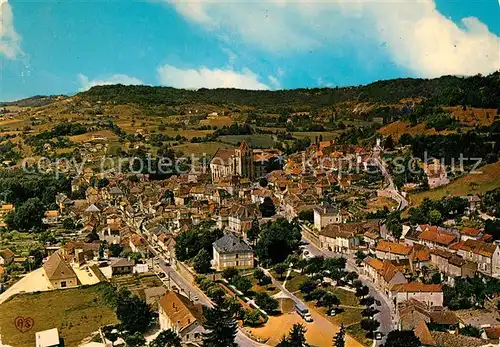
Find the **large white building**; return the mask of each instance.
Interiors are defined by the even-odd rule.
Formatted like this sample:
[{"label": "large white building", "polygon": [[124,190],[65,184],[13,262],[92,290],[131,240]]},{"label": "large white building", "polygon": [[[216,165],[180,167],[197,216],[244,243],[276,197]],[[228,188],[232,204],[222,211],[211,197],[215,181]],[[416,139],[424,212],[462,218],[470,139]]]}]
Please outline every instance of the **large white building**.
[{"label": "large white building", "polygon": [[254,268],[254,254],[252,248],[232,234],[227,234],[213,243],[213,264],[217,270],[222,270],[229,267],[242,268]]},{"label": "large white building", "polygon": [[314,207],[314,225],[317,230],[320,231],[327,226],[331,224],[337,224],[342,223],[342,218],[340,210],[334,206],[326,204],[325,205]]}]

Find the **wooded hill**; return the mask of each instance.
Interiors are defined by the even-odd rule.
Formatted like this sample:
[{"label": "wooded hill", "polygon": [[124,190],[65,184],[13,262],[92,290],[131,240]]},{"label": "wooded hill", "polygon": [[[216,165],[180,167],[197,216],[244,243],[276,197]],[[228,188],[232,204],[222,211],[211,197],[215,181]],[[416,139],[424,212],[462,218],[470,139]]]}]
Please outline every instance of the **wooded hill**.
[{"label": "wooded hill", "polygon": [[499,71],[487,76],[458,77],[448,76],[432,79],[415,79],[409,78],[388,80],[375,82],[365,86],[334,88],[322,88],[267,91],[256,91],[225,88],[190,90],[166,87],[112,85],[96,86],[85,92],[77,94],[82,100],[94,102],[112,102],[118,104],[132,103],[147,106],[163,105],[170,106],[193,104],[204,104],[238,106],[248,106],[267,110],[280,109],[288,107],[297,108],[303,107],[313,109],[333,105],[340,102],[351,101],[391,104],[407,98],[421,98],[434,105],[447,106],[464,105],[485,108],[500,108],[500,72]]}]

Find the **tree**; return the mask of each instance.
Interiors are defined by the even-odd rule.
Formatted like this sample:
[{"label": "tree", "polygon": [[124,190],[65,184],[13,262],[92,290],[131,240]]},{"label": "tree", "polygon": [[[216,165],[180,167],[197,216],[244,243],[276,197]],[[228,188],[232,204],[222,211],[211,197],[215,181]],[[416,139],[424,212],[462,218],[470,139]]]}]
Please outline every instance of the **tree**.
[{"label": "tree", "polygon": [[249,293],[248,292],[252,287],[252,283],[250,279],[249,278],[238,275],[234,277],[233,278],[232,284],[242,292],[245,294]]},{"label": "tree", "polygon": [[312,280],[312,279],[308,277],[299,287],[300,291],[305,294],[310,294],[317,286],[316,282]]},{"label": "tree", "polygon": [[343,324],[341,324],[339,332],[334,336],[333,343],[333,347],[345,347],[345,337],[346,333],[345,332],[345,328]]},{"label": "tree", "polygon": [[177,334],[170,329],[161,332],[149,345],[149,347],[182,347],[181,340]]},{"label": "tree", "polygon": [[126,329],[132,333],[139,332],[144,332],[148,328],[152,318],[152,313],[149,307],[143,299],[131,294],[129,291],[121,289],[118,294],[116,312],[118,318]]},{"label": "tree", "polygon": [[211,267],[211,258],[207,251],[205,249],[201,249],[193,260],[194,264],[194,268],[196,272],[204,274],[209,272]]},{"label": "tree", "polygon": [[106,177],[104,177],[100,179],[97,183],[97,188],[103,188],[109,185],[110,182],[109,181]]},{"label": "tree", "polygon": [[360,304],[365,306],[367,307],[371,306],[375,303],[375,299],[371,296],[366,296],[360,300]]},{"label": "tree", "polygon": [[305,347],[309,346],[306,341],[305,334],[307,330],[304,325],[297,323],[293,325],[293,327],[289,333],[288,337],[283,337],[282,341],[275,347]]},{"label": "tree", "polygon": [[142,333],[138,332],[135,332],[134,334],[126,336],[124,340],[129,347],[141,347],[146,345],[146,341]]},{"label": "tree", "polygon": [[434,284],[441,284],[442,282],[441,274],[442,273],[437,272],[433,273],[433,274],[431,278],[431,282]]},{"label": "tree", "polygon": [[314,221],[314,214],[312,209],[308,210],[303,210],[299,212],[298,216],[299,220],[308,221],[311,223],[315,222]]},{"label": "tree", "polygon": [[354,271],[350,272],[346,275],[345,279],[349,282],[353,282],[354,280],[358,279],[359,275],[355,272]]},{"label": "tree", "polygon": [[238,275],[239,272],[237,268],[233,267],[229,267],[225,269],[224,269],[222,273],[222,275],[226,280],[230,281],[234,276]]},{"label": "tree", "polygon": [[371,333],[377,329],[380,325],[380,323],[376,320],[369,318],[363,318],[360,323],[362,329]]},{"label": "tree", "polygon": [[301,237],[301,232],[298,223],[295,221],[290,222],[283,218],[279,218],[273,222],[268,222],[262,226],[258,242],[256,243],[255,250],[260,262],[266,266],[284,262],[287,257],[299,248]]},{"label": "tree", "polygon": [[431,224],[435,225],[440,224],[442,220],[442,216],[439,210],[434,209],[429,212],[429,220]]},{"label": "tree", "polygon": [[268,285],[272,283],[272,280],[270,276],[264,275],[261,280],[259,284],[263,286]]},{"label": "tree", "polygon": [[214,285],[208,289],[207,294],[214,302],[218,304],[224,301],[224,298],[226,294],[225,290],[218,285]]},{"label": "tree", "polygon": [[469,336],[479,338],[481,337],[481,330],[478,328],[474,326],[470,325],[467,325],[462,328],[459,331],[461,335]]},{"label": "tree", "polygon": [[256,268],[253,273],[254,278],[260,283],[258,284],[260,284],[265,275],[264,271],[260,268]]},{"label": "tree", "polygon": [[203,307],[203,312],[205,319],[202,326],[208,331],[203,334],[203,347],[218,347],[222,346],[233,347],[237,347],[235,340],[237,329],[237,321],[233,318],[233,314],[229,309],[226,304],[222,303],[212,308]]},{"label": "tree", "polygon": [[259,184],[262,187],[267,187],[268,183],[268,180],[264,177],[262,177],[261,179],[260,177]]},{"label": "tree", "polygon": [[255,298],[255,302],[260,308],[269,313],[273,313],[274,312],[278,309],[279,305],[278,301],[265,292],[260,292],[256,294]]},{"label": "tree", "polygon": [[260,226],[259,222],[257,218],[254,218],[252,221],[251,227],[247,232],[246,236],[248,241],[253,244],[255,244],[255,242],[258,238],[260,233]]},{"label": "tree", "polygon": [[369,294],[369,288],[367,286],[363,285],[363,286],[357,288],[356,291],[355,295],[358,297],[363,297]]},{"label": "tree", "polygon": [[387,336],[386,341],[383,347],[419,347],[422,345],[419,339],[415,335],[412,330],[392,330]]},{"label": "tree", "polygon": [[391,134],[385,140],[383,145],[384,149],[392,150],[394,147],[394,141]]},{"label": "tree", "polygon": [[273,268],[277,275],[279,276],[280,280],[284,279],[283,278],[283,275],[286,271],[287,270],[287,266],[283,263],[278,263],[280,264],[276,264]]},{"label": "tree", "polygon": [[399,211],[394,211],[387,216],[386,222],[386,226],[387,228],[391,233],[394,237],[399,239],[401,237],[402,233],[401,215]]},{"label": "tree", "polygon": [[123,250],[123,248],[121,245],[117,244],[111,244],[108,249],[111,254],[112,257],[119,257]]},{"label": "tree", "polygon": [[361,312],[362,317],[367,317],[371,318],[380,311],[376,309],[370,306],[371,307],[368,307]]},{"label": "tree", "polygon": [[45,210],[44,206],[42,202],[38,197],[34,197],[27,200],[19,206],[16,206],[16,209],[5,217],[5,222],[10,229],[16,229],[20,231],[28,231],[33,228],[36,229],[42,229],[42,219],[44,216]]},{"label": "tree", "polygon": [[320,300],[321,306],[324,306],[328,308],[328,310],[334,309],[336,307],[342,302],[340,300],[337,296],[331,292],[326,292],[322,297]]},{"label": "tree", "polygon": [[263,217],[268,218],[274,216],[276,213],[276,209],[273,200],[269,197],[265,197],[263,202],[259,205],[259,209]]}]

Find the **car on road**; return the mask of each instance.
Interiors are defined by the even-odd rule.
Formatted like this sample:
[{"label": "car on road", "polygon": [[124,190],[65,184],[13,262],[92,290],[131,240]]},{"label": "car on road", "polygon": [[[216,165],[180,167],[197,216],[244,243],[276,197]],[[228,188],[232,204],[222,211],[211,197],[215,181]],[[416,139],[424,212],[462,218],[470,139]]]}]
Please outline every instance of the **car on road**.
[{"label": "car on road", "polygon": [[194,302],[198,301],[199,299],[199,297],[197,295],[193,295],[192,297]]},{"label": "car on road", "polygon": [[161,272],[157,275],[161,278],[162,278],[166,277],[165,273]]},{"label": "car on road", "polygon": [[374,333],[374,339],[377,340],[381,340],[384,335],[382,332],[377,331],[375,332]]}]

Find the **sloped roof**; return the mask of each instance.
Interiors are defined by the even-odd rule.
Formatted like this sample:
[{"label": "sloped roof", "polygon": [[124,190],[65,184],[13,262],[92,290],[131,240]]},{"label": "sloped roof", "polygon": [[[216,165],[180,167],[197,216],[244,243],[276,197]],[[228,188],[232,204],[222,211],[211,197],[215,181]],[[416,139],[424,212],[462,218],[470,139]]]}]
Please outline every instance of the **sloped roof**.
[{"label": "sloped roof", "polygon": [[60,253],[56,251],[47,261],[43,267],[45,271],[46,275],[49,280],[58,280],[70,278],[77,277],[74,271],[69,264],[67,264]]},{"label": "sloped roof", "polygon": [[246,252],[253,252],[252,248],[238,238],[232,234],[227,234],[222,237],[213,243],[214,248],[220,253]]},{"label": "sloped roof", "polygon": [[441,245],[445,245],[447,246],[451,244],[456,238],[457,237],[453,234],[449,233],[439,230],[439,228],[435,227],[429,227],[423,231],[418,237],[418,239],[437,243]]},{"label": "sloped roof", "polygon": [[136,263],[132,260],[131,260],[124,258],[120,258],[115,260],[109,265],[113,268],[114,267],[119,267],[134,266],[135,264]]},{"label": "sloped roof", "polygon": [[466,251],[470,251],[476,254],[477,254],[488,257],[492,257],[495,251],[498,246],[494,244],[483,242],[485,241],[473,240],[466,240],[460,247],[461,250]]},{"label": "sloped roof", "polygon": [[173,324],[179,324],[179,331],[181,331],[193,323],[197,320],[201,322],[203,321],[202,308],[200,304],[194,305],[187,297],[172,291],[168,291],[158,303]]},{"label": "sloped roof", "polygon": [[416,337],[418,337],[420,341],[423,345],[432,346],[436,345],[436,342],[434,338],[431,334],[426,323],[422,320],[417,325],[414,329],[414,333]]},{"label": "sloped roof", "polygon": [[376,250],[379,251],[401,255],[409,255],[412,249],[412,247],[404,244],[391,242],[390,241],[380,240],[377,245]]},{"label": "sloped roof", "polygon": [[0,256],[5,259],[10,259],[14,258],[15,254],[8,248],[4,249],[5,250],[0,251]]},{"label": "sloped roof", "polygon": [[440,284],[425,284],[418,282],[410,282],[412,283],[399,284],[395,285],[392,287],[392,291],[399,292],[442,292],[442,288]]}]

